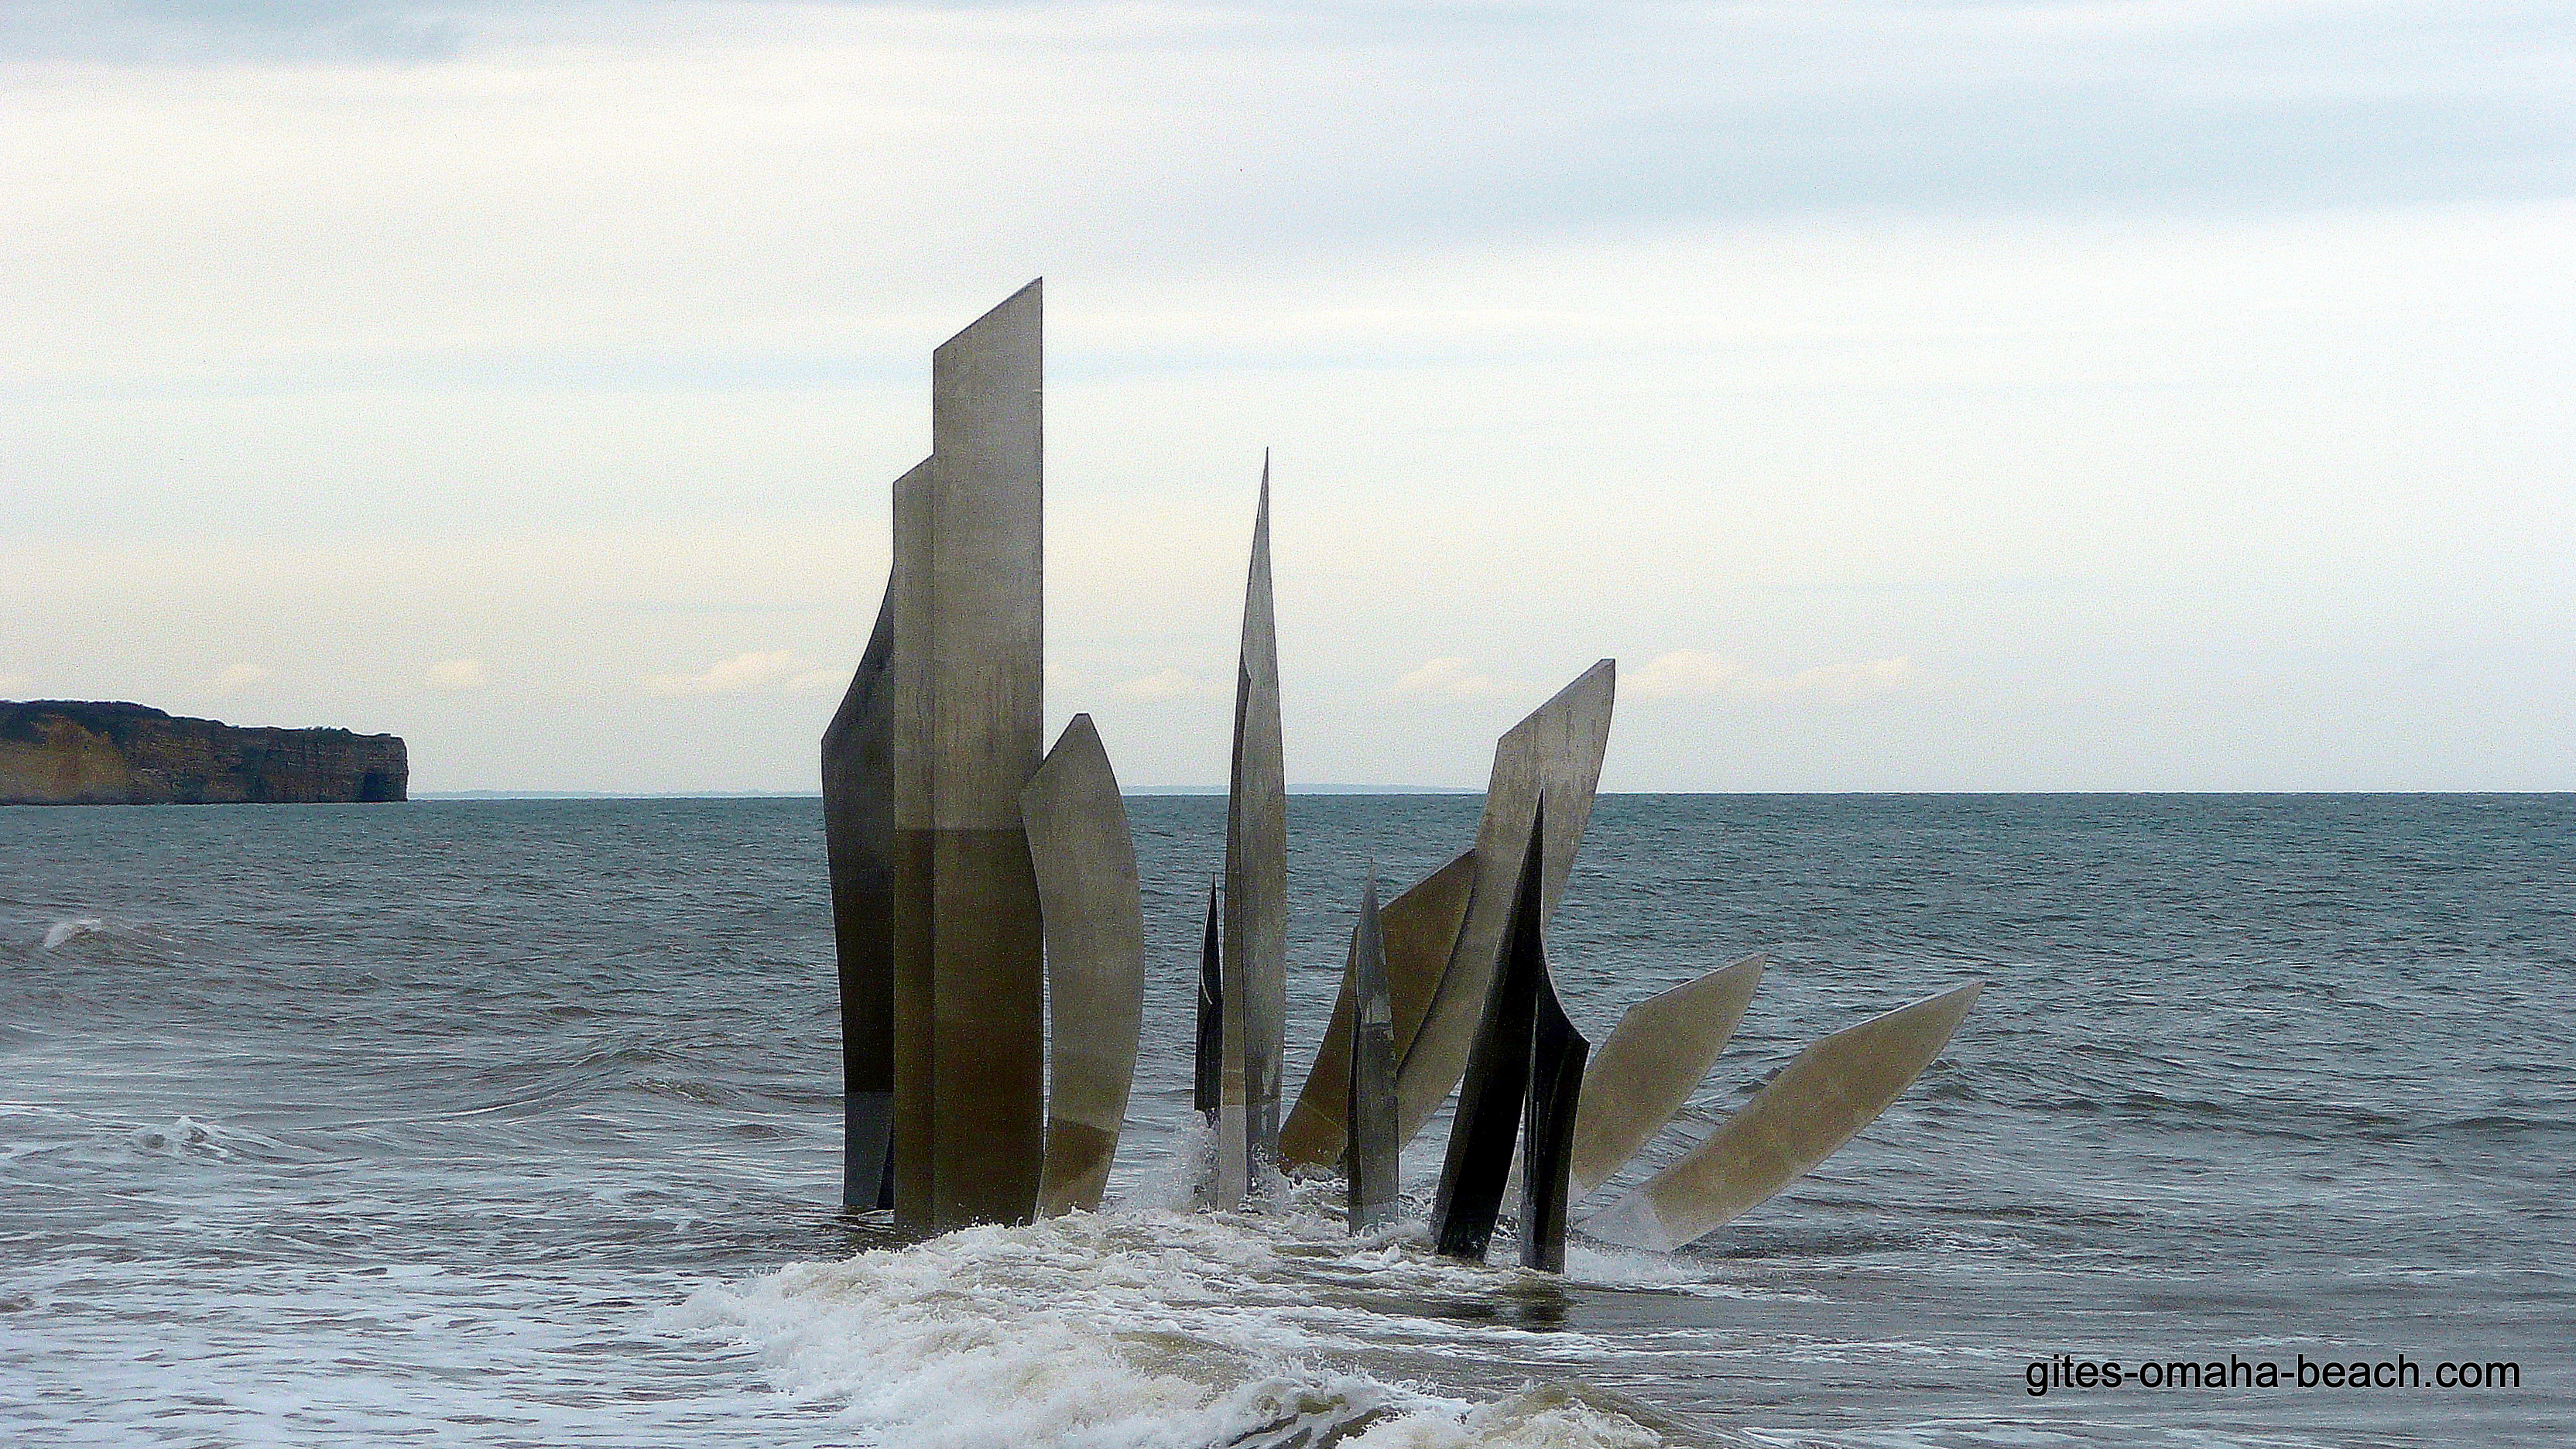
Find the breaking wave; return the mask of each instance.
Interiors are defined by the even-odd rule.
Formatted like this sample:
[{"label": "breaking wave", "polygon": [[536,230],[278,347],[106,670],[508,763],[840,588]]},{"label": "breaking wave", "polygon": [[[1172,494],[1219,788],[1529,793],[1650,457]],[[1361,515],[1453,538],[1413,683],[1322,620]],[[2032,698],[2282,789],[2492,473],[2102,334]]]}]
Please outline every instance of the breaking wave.
[{"label": "breaking wave", "polygon": [[1318,1215],[1196,1214],[1162,1209],[1070,1216],[1024,1227],[979,1227],[913,1246],[864,1252],[842,1263],[804,1263],[694,1295],[678,1313],[681,1322],[752,1346],[774,1385],[801,1400],[829,1402],[888,1442],[931,1449],[1308,1449],[1445,1449],[1472,1444],[1570,1449],[1644,1449],[1667,1442],[1653,1430],[1558,1385],[1531,1385],[1483,1404],[1373,1376],[1354,1365],[1386,1331],[1383,1312],[1311,1290],[1315,1277],[1364,1279],[1370,1287],[1407,1292],[1493,1285],[1496,1271],[1447,1263],[1410,1244],[1338,1239],[1339,1226]]}]

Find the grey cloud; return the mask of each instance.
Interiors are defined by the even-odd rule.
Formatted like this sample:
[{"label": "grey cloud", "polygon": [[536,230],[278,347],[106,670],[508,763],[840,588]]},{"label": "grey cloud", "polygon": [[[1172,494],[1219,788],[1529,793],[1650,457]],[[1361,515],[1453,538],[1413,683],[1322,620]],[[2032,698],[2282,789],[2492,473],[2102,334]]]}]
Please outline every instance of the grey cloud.
[{"label": "grey cloud", "polygon": [[474,11],[527,8],[499,0],[463,4],[410,4],[373,0],[19,0],[0,9],[0,58],[139,64],[177,64],[244,60],[299,61],[419,62],[451,59],[464,48]]}]

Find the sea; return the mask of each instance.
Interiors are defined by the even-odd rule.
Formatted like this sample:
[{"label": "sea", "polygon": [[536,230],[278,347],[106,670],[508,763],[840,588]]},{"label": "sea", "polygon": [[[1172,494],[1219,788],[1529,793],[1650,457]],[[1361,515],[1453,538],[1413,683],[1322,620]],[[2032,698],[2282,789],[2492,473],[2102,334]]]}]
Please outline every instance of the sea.
[{"label": "sea", "polygon": [[[1189,1103],[1197,933],[1224,836],[1221,797],[1131,797],[1150,941],[1144,1055],[1104,1211],[914,1243],[840,1206],[837,1016],[819,802],[806,798],[420,801],[402,805],[0,809],[0,1445],[921,1446],[925,1449],[1449,1449],[1453,1446],[2549,1445],[2576,1442],[2576,806],[2570,795],[1603,795],[1546,947],[1569,1014],[1596,1043],[1631,1002],[1756,951],[1773,960],[1739,1032],[1681,1118],[1580,1216],[1709,1132],[1807,1043],[1970,980],[1987,989],[1946,1053],[1847,1148],[1752,1213],[1670,1256],[1574,1241],[1563,1277],[1438,1258],[1422,1234],[1447,1123],[1405,1152],[1408,1225],[1354,1241],[1330,1182],[1277,1182],[1251,1211],[1188,1210],[1205,1142]],[[1291,798],[1290,1086],[1325,1021],[1366,874],[1397,890],[1473,841],[1476,795],[1302,795]]]}]

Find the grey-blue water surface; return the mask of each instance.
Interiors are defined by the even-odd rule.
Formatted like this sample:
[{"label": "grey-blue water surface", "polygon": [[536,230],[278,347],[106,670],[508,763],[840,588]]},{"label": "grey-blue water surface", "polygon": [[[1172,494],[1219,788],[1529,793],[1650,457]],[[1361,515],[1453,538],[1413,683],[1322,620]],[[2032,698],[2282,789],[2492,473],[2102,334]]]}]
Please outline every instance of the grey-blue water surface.
[{"label": "grey-blue water surface", "polygon": [[[1562,1286],[1501,1269],[1428,1276],[1415,1245],[1356,1259],[1246,1231],[1244,1342],[1329,1315],[1286,1359],[1461,1404],[1574,1403],[1633,1418],[1663,1442],[1741,1444],[2551,1444],[2576,1423],[2576,798],[2565,796],[1603,796],[1549,946],[1566,1005],[1596,1042],[1626,1003],[1756,949],[1777,962],[1708,1086],[1625,1184],[1709,1129],[1809,1040],[1971,978],[1992,983],[1951,1049],[1888,1114],[1805,1181],[1667,1265],[1590,1252]],[[817,801],[771,798],[0,811],[0,1438],[12,1443],[546,1444],[1155,1443],[1154,1433],[1063,1419],[1081,1393],[1140,1393],[1117,1363],[1050,1378],[1054,1420],[968,1414],[969,1369],[898,1411],[865,1387],[903,1372],[864,1321],[746,1308],[785,1267],[876,1251],[879,1276],[939,1260],[837,1216],[837,1035]],[[1225,802],[1208,796],[1131,798],[1151,936],[1148,1042],[1112,1197],[1151,1205],[1189,1135],[1189,984],[1206,881],[1219,867]],[[1292,802],[1292,1085],[1327,1009],[1364,869],[1400,886],[1472,840],[1475,796],[1297,797]],[[2061,1353],[2086,1360],[2514,1362],[2518,1388],[2029,1388],[2029,1365]],[[1079,1302],[1106,1259],[1068,1260],[1044,1295]],[[1416,1191],[1438,1172],[1439,1123],[1406,1154]],[[1125,1278],[1092,1315],[1143,1311]]]}]

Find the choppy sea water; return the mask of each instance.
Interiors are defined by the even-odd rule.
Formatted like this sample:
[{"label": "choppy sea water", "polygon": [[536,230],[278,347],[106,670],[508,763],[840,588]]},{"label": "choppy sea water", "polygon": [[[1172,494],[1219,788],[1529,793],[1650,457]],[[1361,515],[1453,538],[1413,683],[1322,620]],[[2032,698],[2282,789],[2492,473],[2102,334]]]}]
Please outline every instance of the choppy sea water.
[{"label": "choppy sea water", "polygon": [[[1626,1003],[1755,949],[1777,960],[1715,1076],[1650,1157],[1668,1161],[1814,1037],[1970,978],[1992,983],[1947,1055],[1876,1125],[1797,1187],[1677,1257],[1575,1247],[1565,1279],[1442,1262],[1405,1234],[1353,1245],[1313,1188],[1266,1214],[1184,1214],[1191,978],[1202,892],[1221,855],[1221,799],[1132,799],[1153,937],[1146,1054],[1106,1213],[907,1246],[838,1214],[837,1036],[817,802],[680,800],[0,811],[0,1442],[53,1444],[1154,1446],[2349,1444],[2565,1443],[2576,1395],[2576,797],[1888,797],[1603,797],[1549,947],[1568,1010],[1596,1042]],[[1474,797],[1293,798],[1292,1085],[1326,1013],[1366,862],[1398,886],[1470,842]],[[2519,1388],[2028,1388],[2029,1365],[2062,1353],[2089,1360],[2514,1362]],[[1417,1216],[1439,1168],[1440,1122],[1405,1157]]]}]

